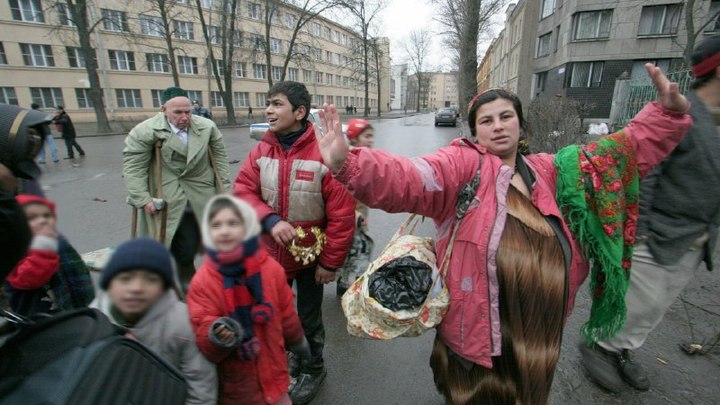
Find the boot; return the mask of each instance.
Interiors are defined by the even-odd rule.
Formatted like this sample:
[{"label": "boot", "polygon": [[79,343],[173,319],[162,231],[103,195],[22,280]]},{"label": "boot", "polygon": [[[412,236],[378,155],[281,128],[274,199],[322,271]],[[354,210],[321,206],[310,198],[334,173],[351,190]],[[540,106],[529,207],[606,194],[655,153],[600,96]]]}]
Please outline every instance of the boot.
[{"label": "boot", "polygon": [[617,354],[617,366],[623,378],[629,385],[638,390],[645,391],[649,389],[650,385],[646,371],[642,365],[634,362],[634,353],[627,349],[626,349]]},{"label": "boot", "polygon": [[323,369],[318,373],[314,373],[312,374],[301,372],[297,378],[292,390],[288,393],[292,401],[293,405],[304,405],[310,403],[318,393],[325,378],[327,373],[325,369]]},{"label": "boot", "polygon": [[614,393],[621,391],[624,386],[623,382],[618,370],[616,354],[608,351],[595,344],[589,348],[585,342],[581,342],[579,348],[585,369],[593,381],[598,385],[605,389]]}]

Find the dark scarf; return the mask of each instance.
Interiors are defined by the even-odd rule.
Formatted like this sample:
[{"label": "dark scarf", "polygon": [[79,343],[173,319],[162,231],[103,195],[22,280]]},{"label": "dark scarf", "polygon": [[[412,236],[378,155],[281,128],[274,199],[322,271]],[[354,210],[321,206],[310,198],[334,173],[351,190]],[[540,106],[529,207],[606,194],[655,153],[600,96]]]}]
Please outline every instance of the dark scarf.
[{"label": "dark scarf", "polygon": [[60,310],[68,310],[87,307],[95,297],[93,284],[89,271],[80,255],[64,237],[60,235],[58,253],[60,257],[60,265],[58,270],[49,283],[49,287],[54,293],[55,303]]},{"label": "dark scarf", "polygon": [[223,276],[224,297],[228,308],[232,309],[230,316],[242,326],[244,333],[244,338],[239,347],[239,353],[243,360],[253,360],[259,355],[260,343],[253,331],[253,324],[263,324],[271,320],[273,315],[273,306],[263,299],[262,279],[259,265],[256,254],[259,247],[259,237],[253,237],[231,252],[218,252],[208,249],[208,255],[212,261],[218,265],[218,270]]},{"label": "dark scarf", "polygon": [[287,150],[291,148],[294,143],[306,132],[307,128],[307,123],[305,123],[300,130],[293,132],[284,135],[276,134],[281,145],[283,150]]}]

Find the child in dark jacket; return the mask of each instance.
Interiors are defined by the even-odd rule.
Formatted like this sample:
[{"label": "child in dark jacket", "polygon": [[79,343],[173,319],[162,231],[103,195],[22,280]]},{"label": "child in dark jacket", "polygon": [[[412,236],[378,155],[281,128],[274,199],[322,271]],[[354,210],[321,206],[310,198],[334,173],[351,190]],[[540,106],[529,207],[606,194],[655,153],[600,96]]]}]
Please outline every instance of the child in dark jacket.
[{"label": "child in dark jacket", "polygon": [[253,405],[276,404],[291,405],[288,393],[289,381],[286,348],[305,360],[310,357],[310,350],[293,303],[294,296],[287,282],[284,269],[262,247],[259,240],[261,228],[254,209],[243,201],[229,195],[221,195],[209,200],[202,223],[203,240],[207,250],[206,260],[192,279],[187,297],[191,320],[198,346],[210,361],[217,363],[220,383],[219,399],[221,404],[246,404]]},{"label": "child in dark jacket", "polygon": [[27,316],[42,313],[51,313],[85,307],[94,299],[94,290],[90,274],[81,257],[65,238],[55,230],[57,219],[54,203],[40,196],[22,194],[15,197],[22,207],[33,235],[32,243],[27,255],[18,264],[6,279],[5,287],[9,297],[10,308],[16,313]]}]

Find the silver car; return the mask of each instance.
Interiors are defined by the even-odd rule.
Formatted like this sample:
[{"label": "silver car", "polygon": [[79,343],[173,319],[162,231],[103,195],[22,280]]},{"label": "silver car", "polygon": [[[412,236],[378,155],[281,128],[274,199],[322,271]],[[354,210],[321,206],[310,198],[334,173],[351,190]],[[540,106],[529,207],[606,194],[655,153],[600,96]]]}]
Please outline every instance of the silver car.
[{"label": "silver car", "polygon": [[[269,128],[269,124],[265,122],[266,123],[261,123],[251,124],[249,128],[249,135],[252,139],[260,141]],[[320,124],[320,119],[319,115],[320,109],[311,109],[308,117],[308,121],[312,122],[318,130],[322,133],[322,128]],[[347,124],[342,124],[342,130],[344,135],[347,129]]]}]

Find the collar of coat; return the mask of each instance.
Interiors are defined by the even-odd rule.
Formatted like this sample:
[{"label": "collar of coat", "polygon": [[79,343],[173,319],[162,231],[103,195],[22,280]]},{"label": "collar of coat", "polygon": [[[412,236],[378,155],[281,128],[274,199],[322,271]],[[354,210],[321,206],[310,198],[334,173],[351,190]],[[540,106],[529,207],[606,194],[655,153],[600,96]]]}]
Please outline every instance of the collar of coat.
[{"label": "collar of coat", "polygon": [[164,141],[164,145],[170,148],[174,151],[184,156],[187,156],[187,163],[191,162],[195,156],[202,151],[206,151],[205,147],[209,142],[209,131],[211,128],[212,122],[201,118],[197,116],[191,116],[191,122],[190,126],[187,130],[188,136],[188,142],[186,146],[173,132],[168,121],[164,114],[161,112],[154,117],[149,119],[148,125],[153,131],[156,138]]},{"label": "collar of coat", "polygon": [[[316,137],[313,123],[308,120],[306,130],[303,134],[292,146],[288,151],[295,149],[299,149],[315,141]],[[268,130],[261,140],[269,143],[274,146],[281,148],[283,148],[275,132],[271,130]]]}]

